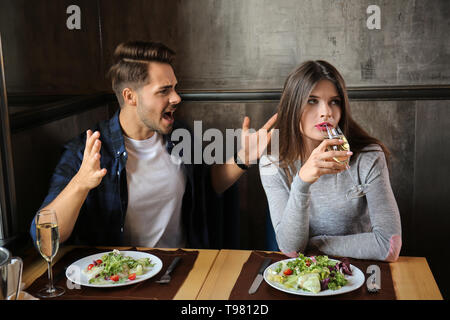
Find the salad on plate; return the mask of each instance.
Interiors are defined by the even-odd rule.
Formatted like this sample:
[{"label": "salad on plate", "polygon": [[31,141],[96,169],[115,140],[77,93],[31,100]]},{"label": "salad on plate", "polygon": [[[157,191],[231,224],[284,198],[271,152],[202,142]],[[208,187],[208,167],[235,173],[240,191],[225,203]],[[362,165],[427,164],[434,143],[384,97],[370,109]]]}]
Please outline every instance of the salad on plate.
[{"label": "salad on plate", "polygon": [[327,255],[306,257],[300,253],[298,258],[280,262],[273,268],[268,269],[267,275],[267,279],[274,282],[282,284],[286,289],[303,290],[308,292],[317,293],[326,289],[337,290],[346,285],[348,281],[345,276],[352,275],[350,264],[345,257],[340,261],[329,259]]},{"label": "salad on plate", "polygon": [[148,270],[154,266],[150,258],[143,258],[135,259],[125,255],[118,250],[114,249],[114,250],[103,255],[101,259],[93,260],[87,267],[82,270],[84,274],[89,277],[89,284],[101,284],[122,283],[135,280],[137,276],[145,274]]}]

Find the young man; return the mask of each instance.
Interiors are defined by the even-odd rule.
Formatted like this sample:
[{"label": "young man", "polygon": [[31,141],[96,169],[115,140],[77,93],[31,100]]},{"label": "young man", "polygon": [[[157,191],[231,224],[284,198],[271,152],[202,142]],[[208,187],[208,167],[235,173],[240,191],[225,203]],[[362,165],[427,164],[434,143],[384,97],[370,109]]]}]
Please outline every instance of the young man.
[{"label": "young man", "polygon": [[[61,243],[71,238],[71,242],[94,245],[130,245],[150,247],[182,247],[209,248],[212,236],[208,229],[208,215],[214,214],[210,208],[222,192],[231,186],[244,172],[245,167],[234,162],[235,157],[224,164],[216,164],[209,166],[183,163],[180,158],[170,156],[174,145],[170,138],[170,134],[174,128],[174,113],[181,100],[176,91],[177,80],[172,67],[174,52],[162,44],[149,42],[129,42],[118,45],[114,54],[115,63],[110,70],[112,86],[121,107],[110,120],[100,122],[93,131],[89,130],[68,143],[51,179],[50,190],[40,209],[54,209],[57,215]],[[274,115],[259,132],[248,134],[249,118],[244,118],[243,133],[244,148],[239,151],[238,157],[248,163],[259,158],[263,150],[258,149],[258,140],[270,141],[268,130],[277,119]],[[35,241],[35,226],[33,221],[29,230]]]}]

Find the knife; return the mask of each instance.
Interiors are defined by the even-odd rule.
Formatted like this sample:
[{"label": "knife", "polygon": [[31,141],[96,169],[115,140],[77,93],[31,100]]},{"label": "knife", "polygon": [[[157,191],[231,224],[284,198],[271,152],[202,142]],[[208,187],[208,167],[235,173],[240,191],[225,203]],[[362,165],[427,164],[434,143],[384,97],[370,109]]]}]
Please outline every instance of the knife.
[{"label": "knife", "polygon": [[254,280],[248,292],[249,294],[253,294],[256,292],[260,285],[263,279],[263,273],[265,269],[269,266],[272,260],[271,258],[265,258],[263,262],[262,263],[257,275]]}]

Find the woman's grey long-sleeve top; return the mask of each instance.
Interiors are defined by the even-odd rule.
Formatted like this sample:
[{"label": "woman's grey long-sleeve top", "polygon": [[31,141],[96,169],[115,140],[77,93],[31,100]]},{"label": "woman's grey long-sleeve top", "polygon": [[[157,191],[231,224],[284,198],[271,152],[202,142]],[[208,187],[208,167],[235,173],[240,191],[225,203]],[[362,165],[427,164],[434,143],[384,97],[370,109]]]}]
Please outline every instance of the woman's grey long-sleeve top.
[{"label": "woman's grey long-sleeve top", "polygon": [[[394,261],[398,258],[401,247],[401,227],[399,211],[389,180],[389,174],[384,153],[378,145],[369,145],[362,150],[370,152],[361,152],[355,162],[352,161],[350,169],[337,174],[329,174],[321,176],[315,183],[307,183],[301,180],[298,175],[301,165],[300,160],[295,163],[297,171],[292,173],[294,178],[290,185],[284,170],[277,166],[275,156],[263,156],[260,161],[260,173],[262,182],[267,198],[278,245],[281,251],[288,255],[293,256],[309,247],[317,249],[326,254],[336,256],[390,261]],[[349,174],[359,183],[370,183],[369,191],[366,196],[355,199],[347,200],[346,193],[354,184]]]}]

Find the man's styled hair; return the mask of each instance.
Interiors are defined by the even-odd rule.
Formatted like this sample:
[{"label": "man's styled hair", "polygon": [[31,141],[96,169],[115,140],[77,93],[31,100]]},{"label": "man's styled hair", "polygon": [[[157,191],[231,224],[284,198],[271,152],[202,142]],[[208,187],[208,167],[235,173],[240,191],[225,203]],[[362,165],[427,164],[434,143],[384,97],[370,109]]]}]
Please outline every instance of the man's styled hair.
[{"label": "man's styled hair", "polygon": [[109,70],[108,75],[111,79],[112,83],[112,88],[116,95],[120,105],[122,107],[124,103],[122,92],[124,88],[130,88],[136,90],[147,84],[149,79],[148,68],[150,62],[158,62],[170,64],[172,67],[172,62],[175,55],[175,52],[163,44],[156,42],[134,41],[130,41],[119,44],[115,50],[113,56],[113,64]]}]

